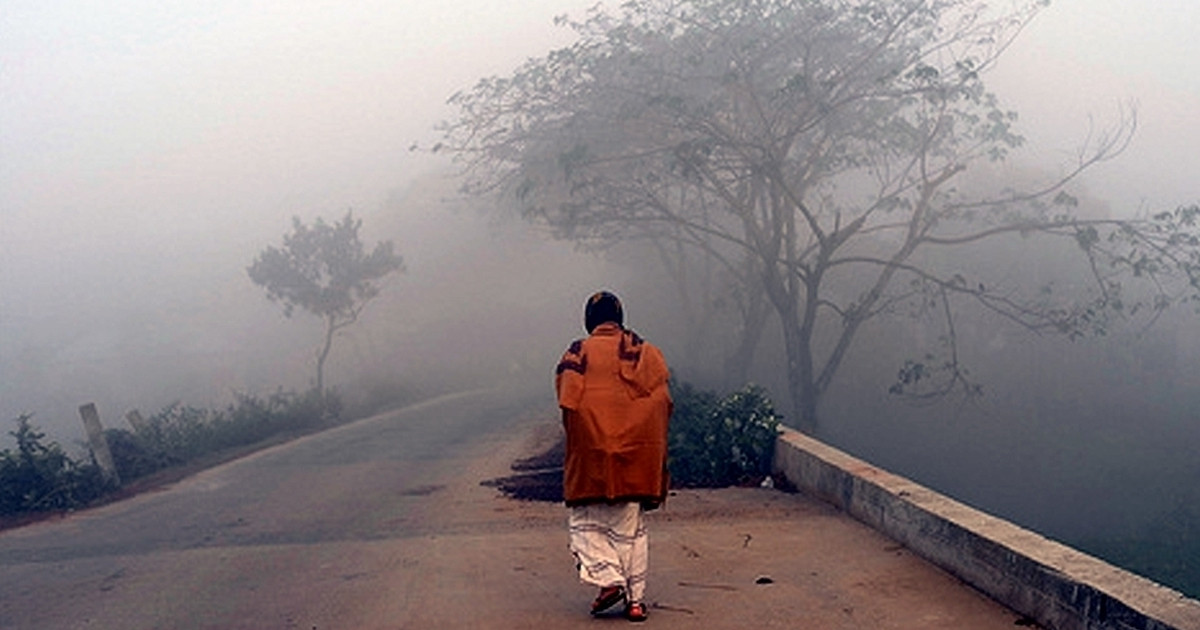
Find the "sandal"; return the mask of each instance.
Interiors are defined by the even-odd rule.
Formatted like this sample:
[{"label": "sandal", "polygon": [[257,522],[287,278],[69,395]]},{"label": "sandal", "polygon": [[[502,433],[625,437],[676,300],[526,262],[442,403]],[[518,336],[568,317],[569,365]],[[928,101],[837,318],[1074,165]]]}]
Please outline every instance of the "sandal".
[{"label": "sandal", "polygon": [[636,622],[640,622],[645,621],[648,617],[648,610],[644,603],[640,602],[630,602],[626,608],[626,616],[629,621]]},{"label": "sandal", "polygon": [[602,587],[598,595],[591,605],[591,613],[595,615],[608,609],[625,599],[624,589],[620,586]]}]

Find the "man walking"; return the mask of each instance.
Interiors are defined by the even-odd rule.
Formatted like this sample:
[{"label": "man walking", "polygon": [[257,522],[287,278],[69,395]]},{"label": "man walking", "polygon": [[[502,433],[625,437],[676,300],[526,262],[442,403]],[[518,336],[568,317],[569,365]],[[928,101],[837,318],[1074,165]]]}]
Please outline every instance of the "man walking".
[{"label": "man walking", "polygon": [[564,494],[567,507],[570,544],[582,581],[601,588],[590,609],[594,615],[625,601],[625,616],[632,621],[644,621],[649,614],[644,599],[648,560],[648,540],[643,518],[644,511],[659,507],[666,498],[668,483],[666,464],[668,423],[673,406],[668,389],[668,368],[660,350],[623,326],[623,309],[618,297],[604,290],[591,296],[585,304],[585,328],[590,336],[572,343],[556,368],[556,388],[566,435]]}]

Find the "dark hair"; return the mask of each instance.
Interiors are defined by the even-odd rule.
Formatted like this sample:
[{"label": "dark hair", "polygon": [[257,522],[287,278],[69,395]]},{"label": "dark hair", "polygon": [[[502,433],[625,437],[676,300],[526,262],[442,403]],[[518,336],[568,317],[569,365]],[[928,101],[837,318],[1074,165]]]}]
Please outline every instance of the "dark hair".
[{"label": "dark hair", "polygon": [[620,300],[613,294],[607,291],[601,291],[592,295],[587,301],[585,307],[585,328],[589,334],[599,325],[606,322],[613,322],[619,326],[623,326],[623,310]]}]

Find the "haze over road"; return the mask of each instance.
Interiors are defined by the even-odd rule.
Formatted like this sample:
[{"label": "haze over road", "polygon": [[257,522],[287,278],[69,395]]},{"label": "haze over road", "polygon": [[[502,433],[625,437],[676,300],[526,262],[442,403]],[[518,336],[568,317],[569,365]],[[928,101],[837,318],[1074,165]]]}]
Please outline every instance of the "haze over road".
[{"label": "haze over road", "polygon": [[299,440],[205,472],[169,488],[89,512],[0,534],[0,629],[43,628],[352,627],[344,610],[361,609],[364,598],[395,599],[379,581],[400,574],[407,559],[403,550],[388,554],[374,553],[372,542],[416,536],[437,522],[420,514],[472,449],[487,448],[480,438],[512,426],[537,399],[517,392],[490,390],[447,396]]}]

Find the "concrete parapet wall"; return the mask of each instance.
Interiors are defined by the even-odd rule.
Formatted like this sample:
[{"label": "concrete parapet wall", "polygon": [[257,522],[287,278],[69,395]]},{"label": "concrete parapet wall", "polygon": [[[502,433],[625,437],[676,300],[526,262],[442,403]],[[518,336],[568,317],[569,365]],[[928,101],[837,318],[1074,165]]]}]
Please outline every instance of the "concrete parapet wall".
[{"label": "concrete parapet wall", "polygon": [[801,491],[827,501],[898,542],[1021,615],[1025,615],[1050,630],[1200,630],[1200,603],[1168,588],[944,496],[897,475],[891,474],[788,428],[777,441],[774,467]]}]

